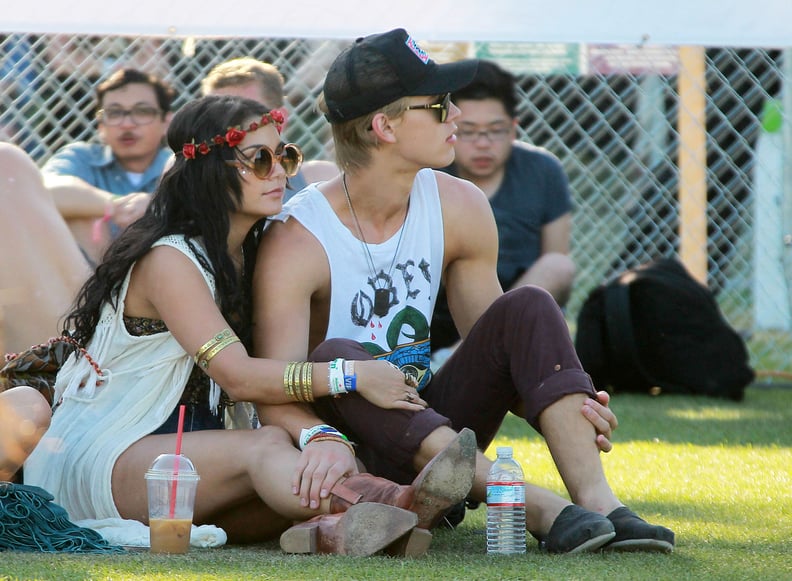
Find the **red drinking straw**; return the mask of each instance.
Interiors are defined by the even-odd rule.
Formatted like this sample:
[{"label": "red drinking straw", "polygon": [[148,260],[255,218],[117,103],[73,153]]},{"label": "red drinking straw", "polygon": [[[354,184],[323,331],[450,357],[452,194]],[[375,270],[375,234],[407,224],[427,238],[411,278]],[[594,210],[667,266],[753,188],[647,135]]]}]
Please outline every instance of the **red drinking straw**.
[{"label": "red drinking straw", "polygon": [[176,455],[174,466],[173,479],[170,500],[170,508],[169,515],[172,520],[175,516],[175,507],[179,467],[182,441],[185,411],[185,405],[179,405],[179,413],[177,430],[176,449],[175,453]]}]

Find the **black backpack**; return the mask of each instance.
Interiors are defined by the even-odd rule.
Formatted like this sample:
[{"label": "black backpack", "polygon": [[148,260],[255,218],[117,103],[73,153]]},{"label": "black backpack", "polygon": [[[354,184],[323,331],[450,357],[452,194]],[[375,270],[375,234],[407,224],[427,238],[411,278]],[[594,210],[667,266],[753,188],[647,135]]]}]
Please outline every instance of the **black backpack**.
[{"label": "black backpack", "polygon": [[712,293],[692,277],[679,261],[669,258],[663,258],[624,272],[593,290],[585,301],[578,318],[575,346],[583,367],[591,376],[597,389],[611,389],[615,392],[670,393],[699,394],[742,401],[745,388],[754,378],[745,343],[724,318]]}]

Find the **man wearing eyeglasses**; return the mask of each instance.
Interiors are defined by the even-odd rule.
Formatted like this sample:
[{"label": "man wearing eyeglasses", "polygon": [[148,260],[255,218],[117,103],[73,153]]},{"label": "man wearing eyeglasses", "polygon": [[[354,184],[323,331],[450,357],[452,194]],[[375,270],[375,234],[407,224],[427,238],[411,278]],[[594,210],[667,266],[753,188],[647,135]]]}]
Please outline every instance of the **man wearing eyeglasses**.
[{"label": "man wearing eyeglasses", "polygon": [[[498,278],[503,289],[507,290],[528,284],[540,286],[552,294],[558,304],[563,307],[571,292],[576,267],[570,258],[571,200],[567,177],[558,159],[545,149],[516,141],[516,110],[518,102],[514,77],[492,61],[480,60],[477,73],[472,83],[452,94],[452,100],[460,109],[454,163],[443,170],[451,174],[473,182],[488,196],[498,229]],[[434,352],[455,344],[459,337],[451,317],[443,287],[439,296],[432,323],[432,348]],[[442,360],[442,351],[435,360]]]},{"label": "man wearing eyeglasses", "polygon": [[121,69],[97,86],[97,127],[100,143],[76,142],[63,147],[43,166],[42,172],[58,209],[66,220],[77,242],[90,260],[97,262],[112,237],[143,214],[171,155],[163,143],[171,115],[170,109],[174,94],[171,88],[155,76],[133,69]]},{"label": "man wearing eyeglasses", "polygon": [[4,351],[18,352],[60,333],[59,322],[116,231],[127,226],[143,214],[171,155],[161,144],[168,125],[173,94],[170,88],[157,78],[133,69],[124,69],[116,72],[97,87],[98,131],[103,143],[74,142],[57,152],[42,169],[21,149],[9,143],[0,143],[0,181],[6,185],[0,189],[0,205],[14,210],[0,213],[0,230],[11,244],[0,260],[0,303]]},{"label": "man wearing eyeglasses", "polygon": [[[285,361],[335,361],[335,377],[312,377],[314,387],[322,382],[335,397],[319,397],[314,401],[292,397],[284,377],[286,403],[258,408],[262,423],[282,426],[304,450],[293,480],[296,493],[317,503],[340,477],[359,470],[349,447],[326,441],[311,443],[304,435],[327,424],[358,444],[354,452],[369,472],[406,483],[464,427],[474,429],[480,450],[488,448],[510,409],[543,435],[573,502],[532,484],[526,488],[526,526],[550,553],[595,551],[607,544],[613,550],[672,551],[674,532],[648,523],[624,507],[608,486],[599,453],[611,449],[609,438],[617,423],[605,394],[598,394],[580,364],[561,311],[549,292],[535,286],[524,286],[504,294],[497,279],[497,229],[486,196],[473,183],[433,170],[453,162],[460,111],[447,96],[473,80],[476,62],[435,63],[404,29],[363,37],[341,52],[328,71],[319,105],[332,125],[337,162],[342,174],[333,180],[307,187],[284,206],[284,212],[262,235],[254,276],[254,339],[257,355]],[[441,278],[446,282],[453,318],[465,340],[447,362],[434,374],[430,368],[430,322]],[[405,398],[386,410],[355,392],[393,390],[393,372],[383,365],[382,376],[358,376],[346,362],[373,358],[387,360],[404,372]],[[479,451],[471,498],[484,503],[490,461]]]}]

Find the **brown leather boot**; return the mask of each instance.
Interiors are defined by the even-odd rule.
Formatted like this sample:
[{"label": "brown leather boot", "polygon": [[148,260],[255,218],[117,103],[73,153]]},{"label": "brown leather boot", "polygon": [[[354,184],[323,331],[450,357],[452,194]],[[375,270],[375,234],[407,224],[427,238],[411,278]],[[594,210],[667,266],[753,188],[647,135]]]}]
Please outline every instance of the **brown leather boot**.
[{"label": "brown leather boot", "polygon": [[418,528],[428,529],[437,524],[447,509],[465,499],[472,486],[475,470],[476,441],[474,432],[465,427],[460,433],[423,468],[411,485],[399,485],[385,479],[368,474],[359,474],[349,477],[335,485],[331,490],[330,513],[339,513],[360,502],[377,502],[408,509],[418,514]]},{"label": "brown leather boot", "polygon": [[285,531],[280,538],[280,545],[283,551],[288,553],[335,554],[358,556],[370,556],[407,537],[414,528],[417,521],[416,515],[409,511],[389,505],[367,502],[362,502],[351,507],[343,513],[321,515],[292,527]]},{"label": "brown leather boot", "polygon": [[411,485],[415,488],[415,500],[409,508],[418,515],[418,525],[407,535],[385,549],[386,555],[416,557],[427,553],[432,539],[432,534],[428,529],[434,527],[441,519],[448,509],[464,499],[472,486],[475,473],[476,442],[475,434],[465,427],[456,438],[432,459],[419,474]]},{"label": "brown leather boot", "polygon": [[475,464],[477,447],[475,433],[467,428],[463,428],[451,443],[449,444],[427,463],[412,483],[416,491],[415,500],[409,508],[418,515],[418,528],[430,529],[437,525],[447,510],[465,499],[472,487],[475,475]]},{"label": "brown leather boot", "polygon": [[399,485],[389,480],[366,473],[362,473],[347,477],[336,483],[330,491],[331,496],[329,510],[331,514],[344,512],[352,506],[362,502],[373,502],[385,504],[409,510],[415,500],[415,488],[411,485]]},{"label": "brown leather boot", "polygon": [[426,529],[415,527],[407,534],[385,548],[384,553],[390,556],[397,557],[420,557],[427,553],[432,541],[432,533]]}]

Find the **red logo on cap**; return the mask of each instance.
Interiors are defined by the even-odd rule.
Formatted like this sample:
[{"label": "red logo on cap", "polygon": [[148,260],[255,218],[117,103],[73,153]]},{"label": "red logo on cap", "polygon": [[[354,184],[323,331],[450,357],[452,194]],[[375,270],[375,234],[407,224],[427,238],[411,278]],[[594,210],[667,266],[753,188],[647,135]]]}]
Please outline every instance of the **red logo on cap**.
[{"label": "red logo on cap", "polygon": [[418,46],[418,45],[409,35],[405,42],[406,46],[426,65],[430,59],[429,55]]}]

